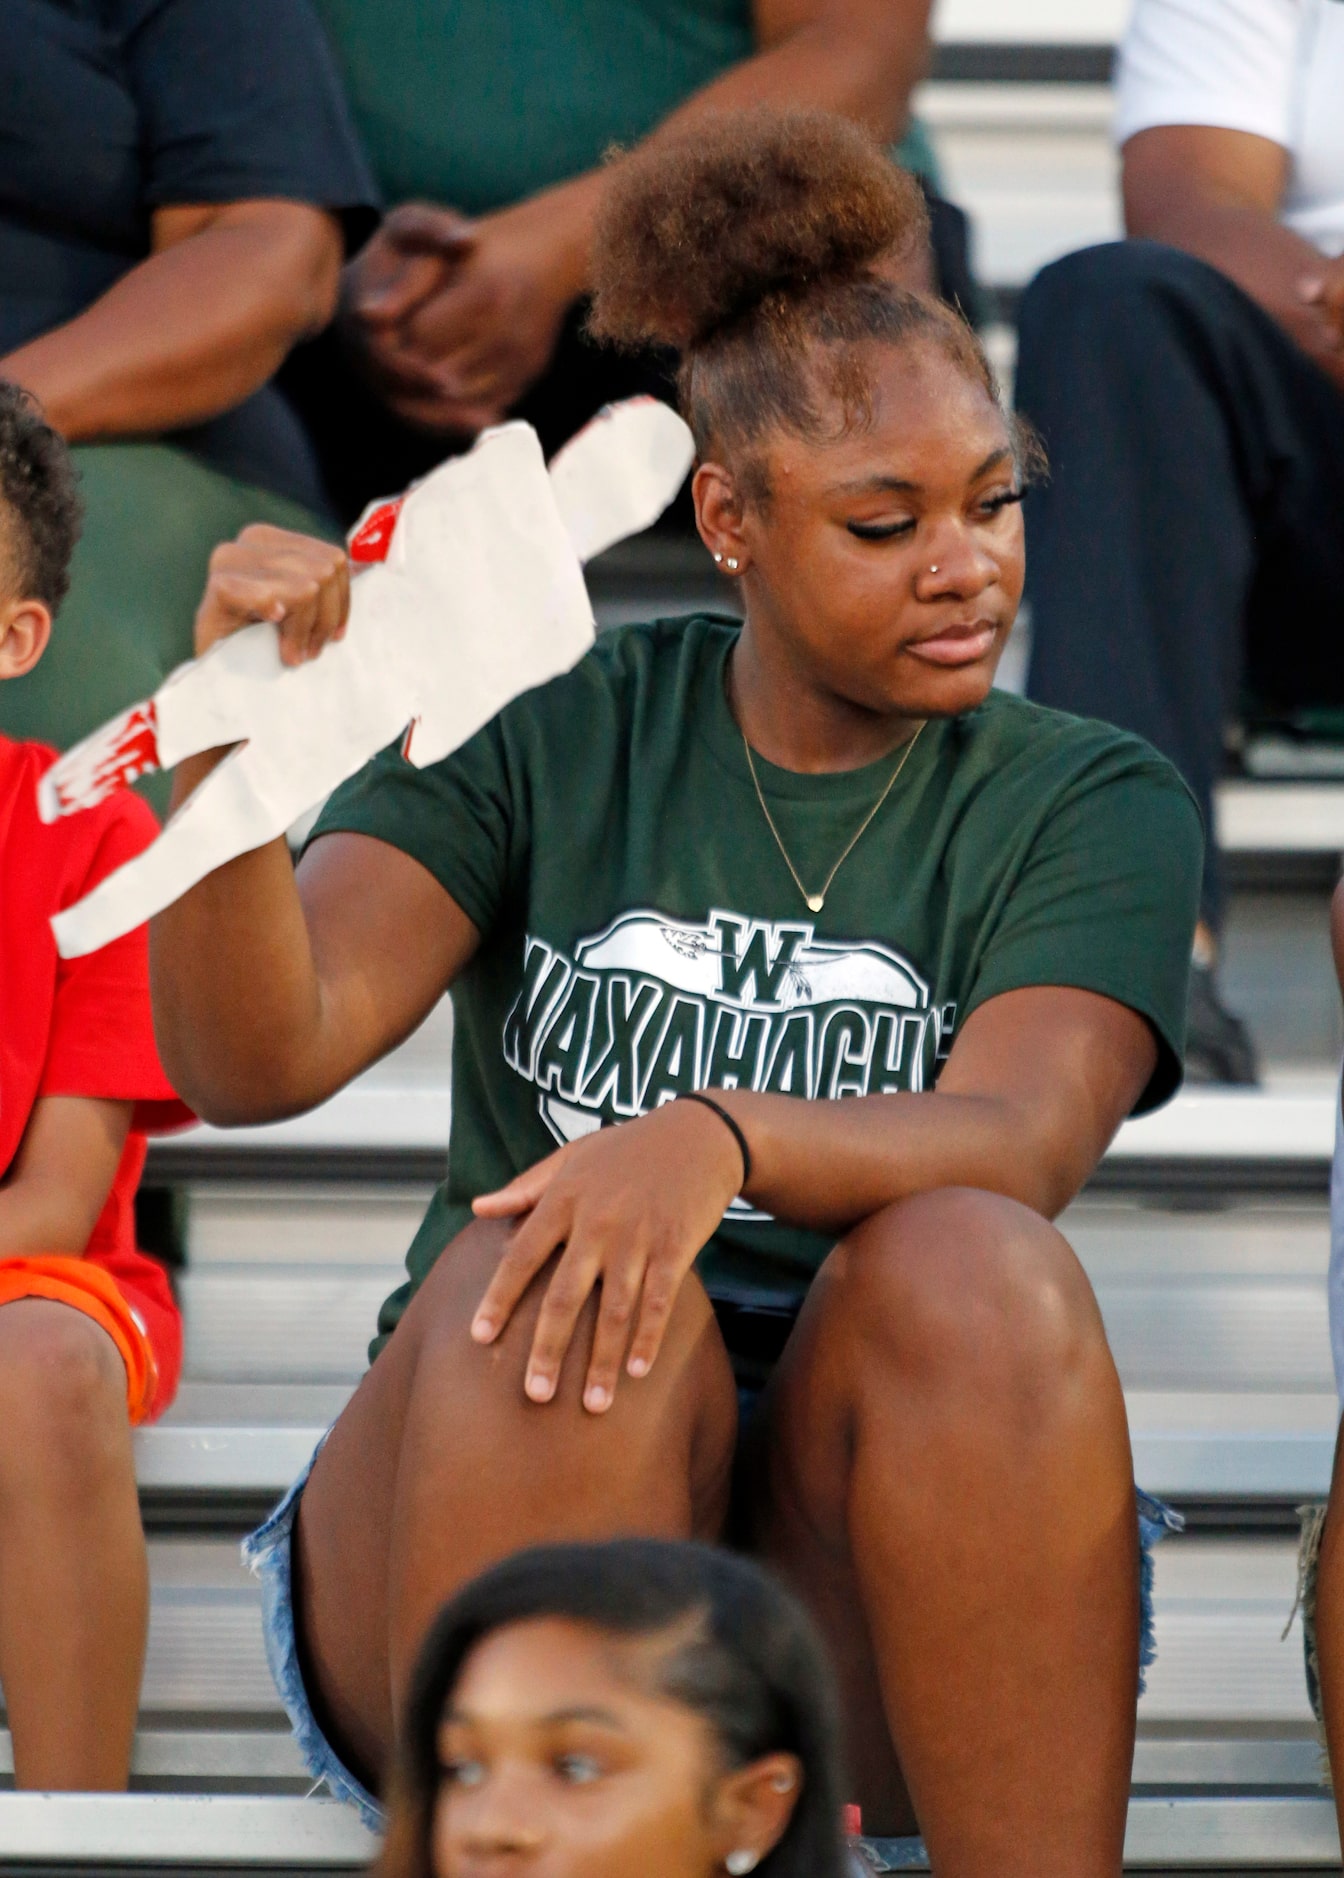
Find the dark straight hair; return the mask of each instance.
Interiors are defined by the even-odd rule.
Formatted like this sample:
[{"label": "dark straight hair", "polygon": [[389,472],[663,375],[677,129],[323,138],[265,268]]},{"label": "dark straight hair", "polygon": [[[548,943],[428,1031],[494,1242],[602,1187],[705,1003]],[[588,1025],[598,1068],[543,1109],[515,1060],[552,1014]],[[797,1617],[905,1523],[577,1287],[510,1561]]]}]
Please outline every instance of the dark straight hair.
[{"label": "dark straight hair", "polygon": [[477,1577],[442,1609],[423,1646],[413,1677],[391,1782],[388,1835],[379,1868],[380,1878],[433,1878],[430,1835],[441,1776],[436,1742],[441,1719],[468,1656],[483,1639],[508,1626],[544,1618],[568,1619],[610,1634],[635,1638],[679,1630],[658,1673],[661,1692],[700,1715],[717,1737],[726,1767],[740,1767],[775,1751],[796,1755],[802,1768],[801,1792],[783,1839],[757,1868],[762,1878],[844,1878],[846,1856],[842,1829],[836,1700],[822,1649],[804,1609],[768,1574],[744,1558],[710,1546],[652,1540],[621,1540],[608,1543],[552,1545],[521,1552]]}]

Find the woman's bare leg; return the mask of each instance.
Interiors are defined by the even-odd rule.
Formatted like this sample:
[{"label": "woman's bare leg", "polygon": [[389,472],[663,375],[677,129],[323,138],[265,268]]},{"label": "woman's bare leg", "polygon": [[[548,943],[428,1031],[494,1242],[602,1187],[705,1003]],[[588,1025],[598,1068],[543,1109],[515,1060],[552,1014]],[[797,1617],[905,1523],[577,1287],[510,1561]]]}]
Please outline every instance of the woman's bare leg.
[{"label": "woman's bare leg", "polygon": [[868,1830],[910,1830],[902,1773],[940,1878],[1101,1878],[1120,1872],[1134,1733],[1138,1659],[1138,1546],[1124,1400],[1088,1281],[1061,1235],[1025,1207],[981,1192],[949,1191],[917,1197],[880,1213],[841,1243],[816,1282],[772,1389],[762,1545],[804,1594],[826,1631],[841,1669],[852,1759]]},{"label": "woman's bare leg", "polygon": [[54,1301],[33,1298],[0,1306],[0,1673],[12,1735],[16,1783],[23,1788],[114,1791],[127,1785],[148,1624],[148,1572],[139,1512],[123,1360],[109,1336],[81,1312]]},{"label": "woman's bare leg", "polygon": [[683,1287],[662,1352],[647,1379],[621,1381],[611,1411],[598,1418],[583,1411],[580,1398],[596,1310],[590,1302],[569,1353],[555,1400],[537,1407],[522,1393],[525,1362],[547,1274],[541,1275],[498,1343],[484,1349],[471,1341],[468,1327],[505,1242],[506,1228],[480,1223],[469,1228],[445,1251],[330,1436],[302,1498],[299,1522],[299,1604],[308,1659],[328,1718],[344,1745],[376,1778],[384,1766],[400,1701],[423,1633],[442,1601],[483,1566],[529,1543],[633,1534],[711,1537],[720,1530],[726,1511],[736,1426],[736,1398],[728,1360],[703,1289],[694,1277]]},{"label": "woman's bare leg", "polygon": [[1336,1804],[1344,1833],[1344,1427],[1337,1441],[1329,1503],[1318,1557],[1315,1602],[1315,1627],[1321,1706],[1333,1778]]}]

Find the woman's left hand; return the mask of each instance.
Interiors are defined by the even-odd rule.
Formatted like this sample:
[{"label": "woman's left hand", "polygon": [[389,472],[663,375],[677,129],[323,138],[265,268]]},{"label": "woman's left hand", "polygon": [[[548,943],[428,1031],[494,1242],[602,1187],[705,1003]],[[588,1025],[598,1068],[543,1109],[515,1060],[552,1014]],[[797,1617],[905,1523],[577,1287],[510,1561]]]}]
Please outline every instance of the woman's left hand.
[{"label": "woman's left hand", "polygon": [[702,1104],[674,1101],[637,1120],[603,1129],[565,1146],[496,1192],[477,1198],[473,1209],[480,1219],[520,1219],[472,1324],[473,1339],[490,1344],[500,1335],[533,1279],[560,1248],[562,1253],[541,1307],[526,1373],[525,1390],[534,1403],[551,1401],[581,1310],[598,1284],[602,1295],[582,1401],[593,1414],[609,1409],[627,1347],[626,1370],[634,1378],[647,1374],[658,1353],[677,1295],[701,1248],[712,1235],[742,1184],[742,1155],[727,1125]]}]

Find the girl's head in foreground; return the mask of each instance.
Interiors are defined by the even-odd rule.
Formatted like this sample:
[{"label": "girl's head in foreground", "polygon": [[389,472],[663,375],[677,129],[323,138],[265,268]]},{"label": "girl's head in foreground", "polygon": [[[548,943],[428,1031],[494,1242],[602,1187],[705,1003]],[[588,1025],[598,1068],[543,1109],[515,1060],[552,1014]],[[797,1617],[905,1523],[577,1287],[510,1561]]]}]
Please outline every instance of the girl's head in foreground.
[{"label": "girl's head in foreground", "polygon": [[754,1868],[766,1878],[840,1878],[843,1865],[833,1699],[820,1648],[800,1607],[757,1567],[731,1554],[697,1546],[633,1539],[609,1544],[546,1547],[516,1555],[469,1584],[441,1613],[422,1651],[410,1699],[394,1782],[381,1878],[472,1878],[515,1872],[528,1878],[709,1878]]},{"label": "girl's head in foreground", "polygon": [[1038,454],[1004,416],[986,358],[966,322],[944,305],[898,284],[897,274],[927,237],[921,191],[864,132],[836,116],[759,111],[703,120],[679,139],[659,139],[621,163],[609,186],[595,248],[592,328],[620,345],[670,344],[681,352],[681,396],[700,456],[694,487],[699,532],[722,566],[743,578],[748,621],[758,645],[795,678],[858,709],[920,717],[959,713],[983,700],[1019,602],[1023,582],[1022,477]]}]

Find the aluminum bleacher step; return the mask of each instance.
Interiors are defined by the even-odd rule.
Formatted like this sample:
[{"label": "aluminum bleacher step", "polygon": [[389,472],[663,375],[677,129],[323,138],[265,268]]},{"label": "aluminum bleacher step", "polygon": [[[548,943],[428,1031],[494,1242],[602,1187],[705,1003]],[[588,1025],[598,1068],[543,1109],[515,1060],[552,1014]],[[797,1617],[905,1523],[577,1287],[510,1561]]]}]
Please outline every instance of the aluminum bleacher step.
[{"label": "aluminum bleacher step", "polygon": [[1220,848],[1229,853],[1344,853],[1344,782],[1262,781],[1236,780],[1221,784],[1216,804],[1217,833]]},{"label": "aluminum bleacher step", "polygon": [[[1196,1734],[1145,1722],[1136,1745],[1133,1778],[1134,1789],[1145,1793],[1206,1788],[1315,1792],[1321,1784],[1321,1752],[1314,1734],[1305,1724],[1295,1732],[1283,1723],[1271,1729],[1247,1727],[1240,1735],[1224,1727]],[[146,1791],[239,1791],[303,1794],[314,1785],[284,1719],[277,1714],[257,1726],[170,1726],[167,1719],[138,1731],[132,1763],[132,1787]],[[0,1728],[0,1777],[12,1775],[12,1749],[8,1732]]]},{"label": "aluminum bleacher step", "polygon": [[[94,1867],[253,1867],[312,1870],[357,1869],[374,1857],[378,1843],[349,1808],[319,1797],[6,1793],[0,1796],[0,1864]],[[1126,1834],[1126,1870],[1275,1871],[1338,1868],[1340,1853],[1332,1803],[1323,1796],[1137,1797],[1131,1801]],[[908,1842],[878,1841],[889,1870],[929,1869]]]},{"label": "aluminum bleacher step", "polygon": [[[1289,1536],[1209,1536],[1197,1533],[1167,1540],[1156,1550],[1155,1589],[1158,1653],[1139,1712],[1140,1740],[1134,1782],[1141,1791],[1246,1783],[1268,1791],[1314,1786],[1317,1764],[1303,1673],[1300,1628],[1283,1635],[1295,1587],[1295,1541]],[[266,1665],[261,1631],[259,1586],[242,1565],[235,1540],[151,1537],[151,1630],[142,1695],[142,1735],[135,1770],[143,1781],[289,1783],[298,1774],[294,1757],[279,1744],[284,1719]]]},{"label": "aluminum bleacher step", "polygon": [[[155,1181],[266,1180],[375,1180],[410,1184],[442,1177],[450,1119],[450,1091],[396,1085],[381,1066],[308,1114],[265,1126],[222,1129],[199,1127],[151,1144],[150,1175]],[[1289,1086],[1252,1089],[1186,1089],[1160,1111],[1125,1123],[1096,1177],[1102,1185],[1149,1186],[1155,1178],[1183,1179],[1210,1187],[1296,1185],[1324,1191],[1333,1146],[1335,1081],[1324,1069]]]},{"label": "aluminum bleacher step", "polygon": [[[1340,1869],[1340,1848],[1332,1800],[1319,1795],[1286,1797],[1247,1795],[1210,1797],[1188,1796],[1172,1797],[1134,1796],[1130,1801],[1125,1840],[1125,1871],[1274,1873],[1307,1869]],[[926,1871],[930,1868],[922,1847],[907,1841],[872,1841],[884,1871]]]},{"label": "aluminum bleacher step", "polygon": [[[1153,1491],[1181,1501],[1275,1501],[1283,1508],[1324,1492],[1329,1482],[1336,1418],[1325,1299],[1328,1217],[1323,1198],[1253,1196],[1215,1207],[1171,1206],[1140,1193],[1086,1195],[1060,1221],[1094,1283],[1127,1394],[1137,1476]],[[424,1190],[366,1185],[327,1187],[210,1184],[191,1191],[190,1267],[180,1280],[187,1325],[186,1381],[164,1422],[137,1435],[140,1480],[147,1495],[276,1496],[301,1468],[363,1372],[378,1303],[401,1276],[400,1252],[418,1219]],[[1190,1106],[1224,1105],[1237,1099],[1199,1095]],[[379,1262],[356,1262],[366,1246]]]},{"label": "aluminum bleacher step", "polygon": [[[302,1795],[313,1787],[292,1734],[281,1715],[262,1717],[255,1726],[149,1725],[140,1727],[134,1745],[131,1775],[132,1787],[139,1790],[287,1792]],[[0,1728],[0,1777],[13,1776],[12,1740],[7,1730]]]},{"label": "aluminum bleacher step", "polygon": [[[1328,1493],[1339,1410],[1333,1393],[1127,1390],[1126,1395],[1136,1478],[1160,1496],[1178,1502],[1272,1503],[1285,1508]],[[302,1421],[257,1422],[248,1385],[239,1385],[233,1420],[171,1420],[136,1434],[137,1475],[144,1496],[202,1497],[212,1501],[235,1497],[254,1503],[279,1496],[304,1466],[336,1412]]]},{"label": "aluminum bleacher step", "polygon": [[266,1868],[356,1869],[367,1865],[378,1845],[350,1808],[328,1799],[278,1796],[124,1795],[0,1793],[0,1864],[41,1864],[89,1866],[254,1866]]},{"label": "aluminum bleacher step", "polygon": [[405,1274],[400,1266],[318,1268],[276,1266],[207,1269],[185,1272],[180,1285],[185,1324],[184,1372],[194,1379],[218,1381],[338,1383],[361,1374],[381,1303]]},{"label": "aluminum bleacher step", "polygon": [[1125,1391],[1136,1479],[1165,1499],[1179,1503],[1272,1503],[1288,1509],[1303,1501],[1324,1498],[1329,1491],[1339,1410],[1333,1390],[1308,1393],[1151,1391]]}]

